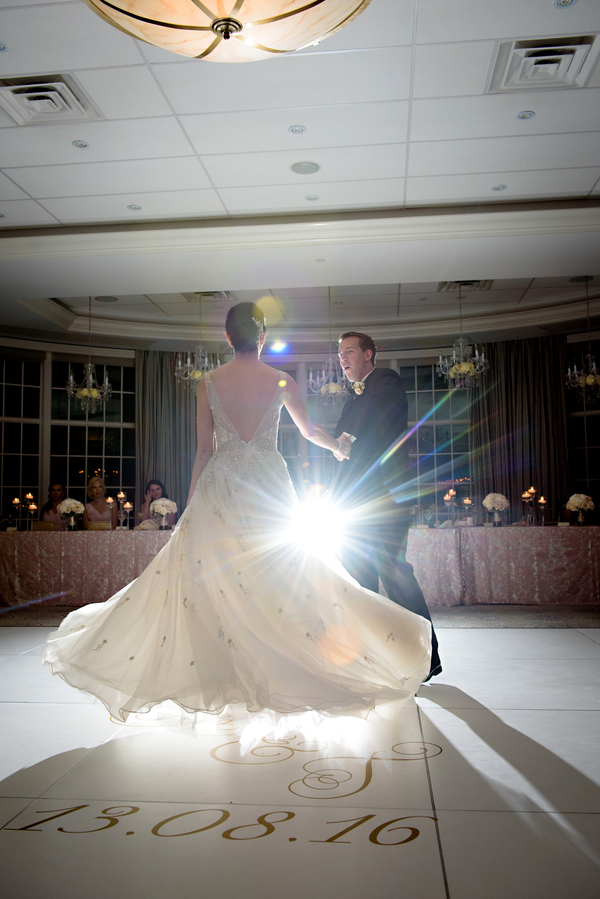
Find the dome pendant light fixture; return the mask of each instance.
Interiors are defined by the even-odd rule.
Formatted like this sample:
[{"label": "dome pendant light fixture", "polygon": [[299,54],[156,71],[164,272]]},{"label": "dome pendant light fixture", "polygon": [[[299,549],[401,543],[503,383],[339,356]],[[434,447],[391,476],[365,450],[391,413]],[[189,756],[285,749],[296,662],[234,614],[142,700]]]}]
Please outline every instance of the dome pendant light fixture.
[{"label": "dome pendant light fixture", "polygon": [[247,62],[263,60],[279,54],[291,52],[319,42],[347,25],[367,7],[372,0],[204,0],[87,0],[83,0],[91,9],[110,24],[133,37],[179,55],[219,62]]}]

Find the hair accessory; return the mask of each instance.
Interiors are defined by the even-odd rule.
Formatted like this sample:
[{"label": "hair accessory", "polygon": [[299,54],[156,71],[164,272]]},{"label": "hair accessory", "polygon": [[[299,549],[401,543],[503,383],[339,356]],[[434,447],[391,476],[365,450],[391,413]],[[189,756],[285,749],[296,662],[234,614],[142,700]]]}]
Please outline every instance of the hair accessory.
[{"label": "hair accessory", "polygon": [[257,333],[258,338],[262,337],[263,333],[264,333],[265,327],[264,321],[261,321],[253,316],[252,315],[252,319],[256,325]]}]

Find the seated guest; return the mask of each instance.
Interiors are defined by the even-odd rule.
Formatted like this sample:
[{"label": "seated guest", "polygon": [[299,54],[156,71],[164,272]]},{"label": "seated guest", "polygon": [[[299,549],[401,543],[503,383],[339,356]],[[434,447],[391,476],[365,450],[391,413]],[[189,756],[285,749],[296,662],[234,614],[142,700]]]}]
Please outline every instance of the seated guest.
[{"label": "seated guest", "polygon": [[57,510],[58,505],[66,496],[66,489],[62,483],[57,482],[51,483],[48,489],[48,500],[42,507],[40,511],[40,520],[53,523],[56,530],[65,530],[68,524],[63,520],[61,515]]},{"label": "seated guest", "polygon": [[117,524],[117,502],[113,503],[112,510],[106,502],[105,497],[105,486],[103,480],[99,477],[92,477],[88,483],[87,494],[91,501],[85,505],[85,510],[83,514],[83,525],[86,530],[90,522],[106,521],[111,523],[111,528],[114,529]]},{"label": "seated guest", "polygon": [[[158,480],[154,479],[149,481],[146,487],[144,499],[144,503],[141,509],[141,521],[152,519],[152,513],[150,510],[150,506],[153,501],[161,498],[168,499],[168,495],[165,486]],[[173,527],[175,523],[175,515],[171,513],[167,515],[167,523],[169,527]]]}]

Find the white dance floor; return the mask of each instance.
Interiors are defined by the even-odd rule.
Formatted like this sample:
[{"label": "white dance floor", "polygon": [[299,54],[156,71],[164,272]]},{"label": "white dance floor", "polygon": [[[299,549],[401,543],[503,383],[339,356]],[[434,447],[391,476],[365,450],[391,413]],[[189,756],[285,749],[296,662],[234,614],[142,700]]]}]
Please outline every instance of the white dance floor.
[{"label": "white dance floor", "polygon": [[167,721],[114,723],[99,702],[74,690],[42,669],[39,656],[48,628],[0,628],[0,857],[3,899],[107,899],[169,899],[232,899],[332,899],[596,899],[600,893],[600,629],[445,629],[438,631],[445,672],[393,721],[347,722],[311,733],[259,737],[243,751],[235,724],[205,722],[194,735]]}]

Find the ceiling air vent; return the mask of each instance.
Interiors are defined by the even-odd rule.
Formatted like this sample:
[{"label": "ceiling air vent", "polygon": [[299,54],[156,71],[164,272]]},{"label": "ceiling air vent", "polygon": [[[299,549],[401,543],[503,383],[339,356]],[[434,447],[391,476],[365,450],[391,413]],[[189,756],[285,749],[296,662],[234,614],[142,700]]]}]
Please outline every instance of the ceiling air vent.
[{"label": "ceiling air vent", "polygon": [[199,291],[201,292],[187,293],[182,293],[183,297],[190,303],[198,303],[199,300],[206,301],[211,301],[218,302],[226,299],[229,302],[234,302],[234,298],[230,291]]},{"label": "ceiling air vent", "polygon": [[31,76],[0,79],[0,108],[4,111],[19,125],[51,123],[99,119],[101,116],[74,77],[56,74],[52,75]]},{"label": "ceiling air vent", "polygon": [[502,41],[497,44],[486,91],[488,93],[498,93],[510,91],[575,88],[584,87],[594,67],[600,52],[600,42],[596,34],[563,38]]},{"label": "ceiling air vent", "polygon": [[437,292],[458,292],[460,286],[462,293],[468,292],[490,290],[494,280],[462,280],[464,281],[440,282],[438,284]]}]

